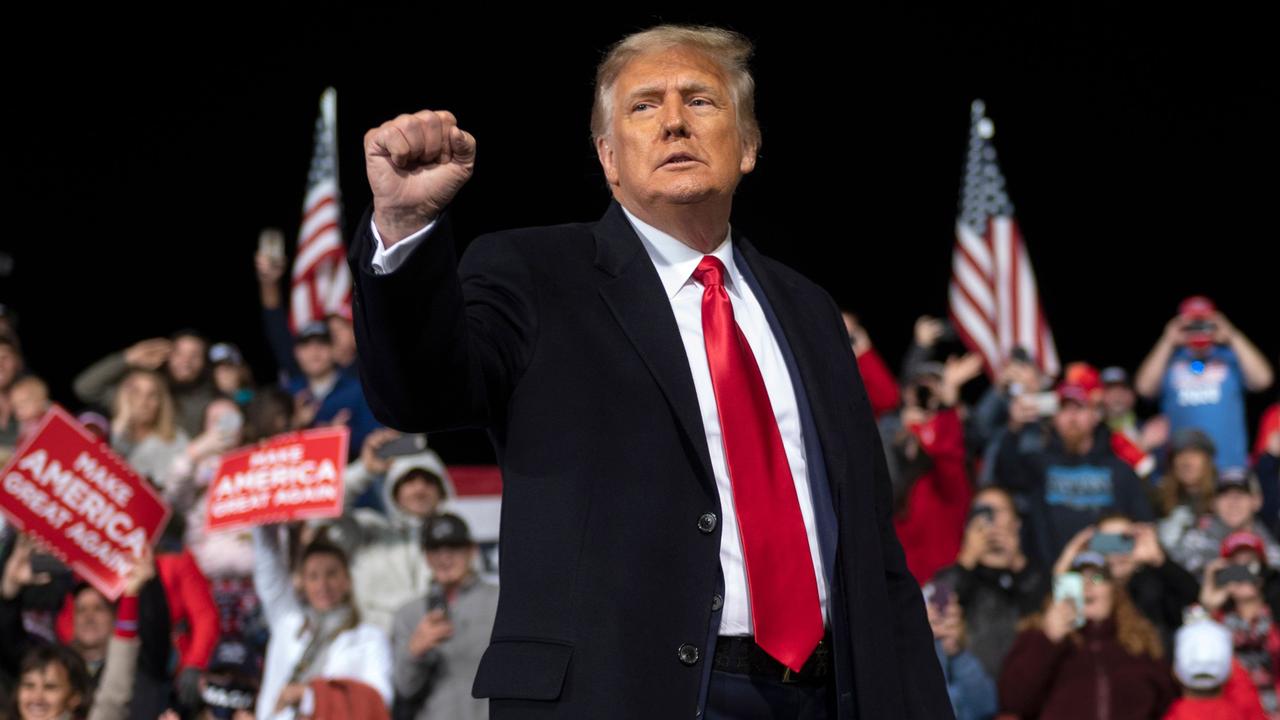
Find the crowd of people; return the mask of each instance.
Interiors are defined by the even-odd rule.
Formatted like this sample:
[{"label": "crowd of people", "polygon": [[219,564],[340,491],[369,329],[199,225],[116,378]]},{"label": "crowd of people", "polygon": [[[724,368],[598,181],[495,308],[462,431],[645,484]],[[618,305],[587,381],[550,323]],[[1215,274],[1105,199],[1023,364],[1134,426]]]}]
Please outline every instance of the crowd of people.
[{"label": "crowd of people", "polygon": [[[269,381],[256,379],[237,346],[188,330],[136,343],[89,365],[74,381],[74,397],[58,400],[155,487],[174,512],[155,546],[139,558],[122,597],[113,602],[12,526],[0,533],[0,718],[274,718],[317,717],[484,718],[489,708],[469,692],[496,613],[498,587],[479,562],[479,551],[465,520],[448,510],[453,486],[441,457],[376,422],[363,399],[350,314],[339,313],[290,333],[281,295],[282,261],[263,253],[256,258],[266,336],[280,373]],[[958,718],[1280,718],[1280,409],[1273,403],[1250,438],[1244,396],[1274,387],[1269,360],[1206,297],[1185,300],[1136,371],[1071,362],[1057,378],[1044,374],[1027,352],[1014,348],[1001,367],[987,368],[979,355],[955,352],[954,333],[944,320],[921,317],[899,371],[890,368],[855,315],[846,312],[846,327],[881,435],[892,480],[896,527],[911,571],[922,587],[940,661]],[[336,424],[352,430],[343,516],[237,531],[206,529],[206,495],[221,453],[292,430]],[[25,364],[15,312],[0,306],[0,465],[29,437],[53,402],[47,384]],[[969,387],[986,374],[988,388]]]}]

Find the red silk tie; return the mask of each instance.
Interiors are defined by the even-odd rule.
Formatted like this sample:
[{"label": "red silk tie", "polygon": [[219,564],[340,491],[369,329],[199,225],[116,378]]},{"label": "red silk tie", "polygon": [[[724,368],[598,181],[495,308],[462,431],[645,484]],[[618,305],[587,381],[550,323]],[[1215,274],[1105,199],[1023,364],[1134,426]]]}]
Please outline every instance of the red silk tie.
[{"label": "red silk tie", "polygon": [[798,673],[822,637],[824,630],[811,554],[794,482],[763,379],[751,350],[735,320],[731,300],[723,284],[724,266],[717,257],[706,255],[694,271],[694,277],[703,285],[702,316],[705,346],[717,407],[736,514],[741,535],[756,644],[784,665]]}]

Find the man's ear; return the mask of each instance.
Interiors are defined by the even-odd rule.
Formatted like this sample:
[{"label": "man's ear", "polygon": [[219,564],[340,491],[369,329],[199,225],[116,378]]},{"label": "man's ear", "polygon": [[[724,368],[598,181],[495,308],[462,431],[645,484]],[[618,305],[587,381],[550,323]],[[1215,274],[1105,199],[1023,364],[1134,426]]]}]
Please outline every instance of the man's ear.
[{"label": "man's ear", "polygon": [[614,150],[608,140],[607,136],[603,136],[596,139],[596,147],[598,158],[607,181],[609,185],[613,186],[618,184],[618,173],[614,155]]},{"label": "man's ear", "polygon": [[740,172],[743,174],[748,174],[754,169],[757,158],[758,146],[745,140],[743,142],[743,153],[742,160],[740,164]]}]

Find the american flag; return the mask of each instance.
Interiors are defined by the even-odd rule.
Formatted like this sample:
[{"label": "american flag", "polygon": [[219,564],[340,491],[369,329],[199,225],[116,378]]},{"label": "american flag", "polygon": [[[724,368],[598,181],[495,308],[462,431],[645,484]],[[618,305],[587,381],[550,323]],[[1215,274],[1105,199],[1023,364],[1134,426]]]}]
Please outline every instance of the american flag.
[{"label": "american flag", "polygon": [[973,351],[983,356],[988,373],[994,378],[1015,348],[1024,348],[1043,371],[1056,376],[1060,368],[1056,348],[1040,302],[1032,266],[1006,190],[993,143],[994,125],[985,114],[985,104],[977,99],[971,105],[971,126],[949,288],[949,317],[961,340]]},{"label": "american flag", "polygon": [[345,314],[348,318],[352,299],[352,283],[341,234],[341,208],[337,169],[336,142],[336,90],[328,87],[321,96],[319,115],[316,122],[314,149],[308,177],[296,257],[294,261],[291,282],[290,326],[295,333],[308,322],[323,319],[332,314]]}]

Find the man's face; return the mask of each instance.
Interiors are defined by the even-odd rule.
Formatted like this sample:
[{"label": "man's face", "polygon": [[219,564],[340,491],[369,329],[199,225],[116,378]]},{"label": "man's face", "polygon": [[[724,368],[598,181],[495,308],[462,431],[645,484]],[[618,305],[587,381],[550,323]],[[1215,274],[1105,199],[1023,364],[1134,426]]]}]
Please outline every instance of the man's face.
[{"label": "man's face", "polygon": [[295,345],[295,357],[304,375],[309,378],[317,378],[326,375],[333,369],[334,363],[332,345],[323,339],[312,339]]},{"label": "man's face", "polygon": [[639,55],[625,66],[614,83],[610,100],[612,115],[608,134],[596,142],[599,159],[615,197],[627,208],[699,203],[709,199],[730,198],[742,175],[753,170],[757,148],[744,145],[727,79],[718,64],[699,51],[677,47]]},{"label": "man's face", "polygon": [[76,645],[88,649],[104,648],[110,638],[114,621],[113,609],[102,595],[92,588],[86,588],[74,597],[73,639]]},{"label": "man's face", "polygon": [[200,339],[189,336],[184,336],[177,339],[173,345],[173,349],[168,358],[168,372],[175,383],[190,383],[197,379],[204,367],[206,348],[205,343]]},{"label": "man's face", "polygon": [[1229,528],[1233,530],[1244,529],[1251,525],[1254,515],[1260,505],[1260,501],[1251,492],[1241,489],[1228,489],[1218,493],[1214,498],[1213,509],[1218,518]]},{"label": "man's face", "polygon": [[328,316],[327,323],[332,340],[332,348],[335,359],[339,364],[346,365],[355,360],[356,356],[356,343],[352,323],[344,318],[336,315]]},{"label": "man's face", "polygon": [[41,418],[49,408],[49,399],[46,391],[38,385],[31,383],[20,384],[11,391],[10,398],[14,413],[19,422],[26,423],[33,423]]},{"label": "man's face", "polygon": [[1055,429],[1066,447],[1073,450],[1092,435],[1099,421],[1098,412],[1090,405],[1074,401],[1066,400],[1061,405],[1059,411],[1055,414],[1053,422]]},{"label": "man's face", "polygon": [[425,519],[434,513],[441,499],[438,488],[432,483],[420,476],[414,476],[402,482],[396,489],[394,501],[406,514]]},{"label": "man's face", "polygon": [[1115,383],[1105,385],[1102,397],[1102,402],[1109,417],[1115,417],[1124,415],[1133,409],[1136,399],[1133,391],[1126,385]]},{"label": "man's face", "polygon": [[475,544],[463,547],[443,547],[425,551],[427,563],[432,572],[433,579],[444,585],[455,585],[467,576],[478,549]]}]

